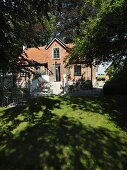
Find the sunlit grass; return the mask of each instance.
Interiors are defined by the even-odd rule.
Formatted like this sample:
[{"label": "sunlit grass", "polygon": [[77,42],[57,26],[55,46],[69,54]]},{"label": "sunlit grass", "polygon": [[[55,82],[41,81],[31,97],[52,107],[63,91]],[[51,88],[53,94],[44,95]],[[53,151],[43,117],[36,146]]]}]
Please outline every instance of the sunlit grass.
[{"label": "sunlit grass", "polygon": [[[84,169],[93,170],[103,170],[105,169],[112,170],[116,169],[123,170],[127,168],[126,159],[127,161],[127,148],[126,117],[124,114],[125,109],[123,107],[127,107],[122,102],[122,110],[121,111],[116,98],[94,98],[86,97],[82,98],[64,97],[43,97],[41,98],[33,99],[25,106],[19,106],[12,108],[0,108],[0,168],[5,169],[22,169],[20,170],[29,169],[44,169],[51,170],[49,169],[74,170],[80,170]],[[117,165],[113,163],[117,161]]]}]

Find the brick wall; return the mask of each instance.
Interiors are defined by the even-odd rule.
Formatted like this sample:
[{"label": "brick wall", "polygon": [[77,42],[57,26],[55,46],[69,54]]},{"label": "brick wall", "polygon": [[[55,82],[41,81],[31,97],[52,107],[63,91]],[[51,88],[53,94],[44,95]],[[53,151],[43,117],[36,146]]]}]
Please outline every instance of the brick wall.
[{"label": "brick wall", "polygon": [[[64,62],[65,55],[66,57],[68,54],[68,53],[65,48],[60,45],[57,41],[54,41],[52,45],[48,48],[46,54],[47,52],[47,57],[46,55],[47,59],[48,65],[49,70],[51,70],[53,74],[49,73],[50,75],[50,81],[54,81],[54,68],[56,65],[60,65],[60,71],[61,79],[60,77],[61,81],[63,79],[63,75],[66,74],[66,70]],[[60,50],[60,59],[53,59],[53,55],[52,57],[53,52],[53,48],[59,48]]]},{"label": "brick wall", "polygon": [[[46,52],[46,56],[44,56],[48,59],[46,59],[48,63],[48,68],[53,72],[51,73],[49,72],[50,77],[50,81],[54,81],[55,80],[54,75],[54,67],[57,65],[61,66],[60,67],[60,81],[62,81],[64,77],[65,73],[66,75],[66,70],[64,62],[64,58],[69,54],[67,50],[60,44],[56,41],[54,41],[49,47]],[[81,73],[82,77],[86,80],[90,80],[91,78],[91,68],[89,67],[87,67],[82,64],[81,67]],[[60,59],[53,59],[53,55],[52,57],[53,52],[53,48],[59,48],[60,50]],[[70,69],[70,79],[73,80],[77,80],[81,78],[81,76],[74,76],[74,66],[71,66]],[[93,76],[93,81],[97,80],[96,79],[96,67],[93,67],[93,73],[92,78]]]},{"label": "brick wall", "polygon": [[[64,45],[66,44],[64,44],[60,41],[56,39],[54,39],[47,47],[43,47],[27,49],[25,52],[27,53],[27,57],[32,60],[39,63],[48,63],[48,69],[51,71],[48,71],[49,77],[49,81],[56,81],[56,73],[53,71],[55,71],[58,73],[60,73],[60,76],[58,81],[62,81],[66,75],[67,69],[66,70],[64,61],[65,57],[69,55],[69,52],[66,47],[68,47],[72,48],[73,45],[71,44]],[[78,80],[82,78],[85,80],[91,80],[91,69],[90,67],[86,67],[83,63],[81,66],[81,76],[75,76],[74,73],[74,65],[70,66],[70,73],[69,80]],[[53,56],[53,49],[55,48],[59,48],[60,52],[60,58],[58,59],[54,59]],[[96,81],[96,67],[93,67],[93,82]],[[40,69],[41,72],[44,73],[44,68],[43,65]],[[55,68],[56,66],[56,70]]]}]

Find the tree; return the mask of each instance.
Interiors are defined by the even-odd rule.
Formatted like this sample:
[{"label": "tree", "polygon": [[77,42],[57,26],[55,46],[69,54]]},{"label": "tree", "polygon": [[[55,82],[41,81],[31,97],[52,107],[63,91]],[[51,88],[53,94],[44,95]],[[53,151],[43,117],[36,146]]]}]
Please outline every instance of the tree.
[{"label": "tree", "polygon": [[53,36],[58,37],[61,39],[66,43],[74,42],[73,41],[74,36],[80,33],[80,20],[82,19],[81,10],[81,9],[83,5],[83,0],[78,0],[80,1],[74,0],[58,0],[56,4],[57,4],[57,10],[54,11],[55,21],[54,25],[56,29]]},{"label": "tree", "polygon": [[50,33],[51,31],[49,23],[49,12],[52,7],[53,1],[49,0],[48,1],[44,0],[35,1],[35,0],[1,0],[0,3],[0,22],[1,20],[0,27],[0,68],[7,69],[8,69],[8,66],[13,68],[16,66],[16,62],[18,58],[22,51],[22,47],[25,43],[29,46],[33,45],[44,44],[47,40],[48,37],[50,37]]},{"label": "tree", "polygon": [[123,95],[127,94],[127,75],[126,77],[127,69],[127,59],[125,59],[123,63],[121,62],[117,67],[112,64],[107,70],[107,74],[109,75],[109,79],[105,84],[103,90],[104,90],[104,94],[125,94]]},{"label": "tree", "polygon": [[89,64],[95,60],[97,64],[98,63],[105,60],[112,61],[117,64],[127,57],[127,22],[126,18],[127,14],[127,5],[126,0],[116,0],[102,1],[95,0],[96,4],[98,4],[95,9],[97,9],[95,15],[93,16],[89,16],[86,23],[84,24],[82,28],[82,32],[80,36],[76,38],[75,42],[75,46],[73,50],[69,60],[70,62],[71,63],[77,60],[83,61],[88,64]]}]

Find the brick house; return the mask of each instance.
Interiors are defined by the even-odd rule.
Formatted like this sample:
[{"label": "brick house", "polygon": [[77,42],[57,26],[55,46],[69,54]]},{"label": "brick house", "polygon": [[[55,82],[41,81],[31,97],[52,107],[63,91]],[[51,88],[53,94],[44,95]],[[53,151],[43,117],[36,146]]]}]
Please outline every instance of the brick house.
[{"label": "brick house", "polygon": [[[45,90],[43,85],[44,85],[46,81],[49,86],[50,84],[50,90],[54,90],[54,87],[56,91],[53,92],[53,94],[60,94],[61,86],[62,84],[62,89],[65,89],[67,82],[67,85],[71,85],[71,84],[76,82],[79,80],[91,80],[91,69],[90,67],[86,67],[85,64],[79,64],[79,63],[66,67],[65,59],[71,52],[72,46],[73,48],[73,44],[67,44],[63,43],[60,39],[55,38],[47,45],[42,47],[30,48],[24,48],[23,52],[19,58],[18,65],[20,68],[18,72],[11,73],[11,71],[4,73],[0,70],[0,85],[1,89],[6,89],[10,95],[10,89],[12,89],[15,87],[19,87],[24,88],[31,92],[32,96],[34,94],[39,95]],[[93,86],[96,81],[96,67],[92,67],[92,76]],[[7,103],[10,101],[7,98],[8,102]]]},{"label": "brick house", "polygon": [[[62,81],[65,77],[70,80],[74,81],[78,80],[82,78],[85,80],[91,80],[91,68],[89,67],[87,67],[83,64],[78,64],[78,63],[68,67],[65,67],[65,64],[66,65],[64,61],[71,51],[71,49],[73,46],[73,44],[64,44],[63,42],[56,38],[55,38],[46,46],[35,48],[26,48],[24,51],[23,55],[27,60],[36,62],[41,65],[36,68],[33,69],[41,73],[41,76],[45,79],[50,82],[58,82]],[[92,74],[93,84],[96,80],[96,67],[93,67]],[[47,67],[44,67],[43,64],[47,64]]]}]

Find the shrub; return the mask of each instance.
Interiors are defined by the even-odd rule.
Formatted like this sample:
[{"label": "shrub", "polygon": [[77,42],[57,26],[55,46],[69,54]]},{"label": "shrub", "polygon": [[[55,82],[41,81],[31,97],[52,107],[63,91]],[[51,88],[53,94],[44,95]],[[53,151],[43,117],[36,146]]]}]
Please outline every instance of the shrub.
[{"label": "shrub", "polygon": [[111,95],[109,94],[113,95],[120,94],[125,94],[127,91],[126,87],[123,86],[119,83],[113,83],[109,84],[105,84],[103,87],[103,93],[107,95]]},{"label": "shrub", "polygon": [[126,94],[127,92],[127,74],[126,76],[127,70],[127,60],[125,60],[120,66],[120,67],[115,68],[114,66],[114,71],[112,76],[110,78],[105,84],[103,88],[104,95],[105,94]]}]

